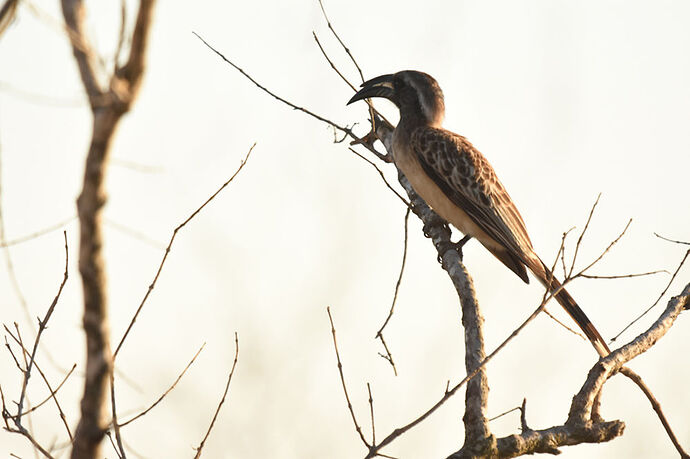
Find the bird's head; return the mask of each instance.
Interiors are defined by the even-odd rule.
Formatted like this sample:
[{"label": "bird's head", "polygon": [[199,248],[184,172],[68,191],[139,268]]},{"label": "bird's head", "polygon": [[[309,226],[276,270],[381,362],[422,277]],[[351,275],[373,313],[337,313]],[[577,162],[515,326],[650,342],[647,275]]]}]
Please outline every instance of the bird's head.
[{"label": "bird's head", "polygon": [[425,124],[440,128],[445,114],[445,108],[443,94],[436,80],[426,73],[411,70],[407,70],[392,74],[382,75],[365,82],[361,85],[362,89],[353,96],[348,103],[349,104],[359,100],[376,97],[386,98],[393,102],[400,110],[401,119],[417,119]]}]

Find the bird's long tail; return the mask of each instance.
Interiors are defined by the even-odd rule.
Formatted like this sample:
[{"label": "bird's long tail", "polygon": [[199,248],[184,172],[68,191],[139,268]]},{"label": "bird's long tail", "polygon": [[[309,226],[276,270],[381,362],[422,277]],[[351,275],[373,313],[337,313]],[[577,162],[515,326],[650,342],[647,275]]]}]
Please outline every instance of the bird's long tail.
[{"label": "bird's long tail", "polygon": [[[606,343],[590,320],[565,288],[561,288],[562,284],[552,275],[548,267],[542,263],[545,275],[543,278],[540,273],[535,273],[541,282],[552,292],[556,292],[555,297],[558,302],[566,311],[583,331],[601,357],[605,357],[611,352]],[[550,285],[547,284],[550,278]]]}]

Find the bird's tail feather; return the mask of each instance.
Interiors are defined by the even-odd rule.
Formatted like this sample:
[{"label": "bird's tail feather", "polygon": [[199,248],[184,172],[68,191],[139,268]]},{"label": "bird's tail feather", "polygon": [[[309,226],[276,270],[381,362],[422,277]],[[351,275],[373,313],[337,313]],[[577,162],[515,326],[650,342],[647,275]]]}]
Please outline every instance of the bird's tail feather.
[{"label": "bird's tail feather", "polygon": [[569,293],[555,277],[546,265],[542,263],[545,276],[537,275],[540,281],[552,292],[556,292],[555,297],[558,302],[573,319],[585,334],[601,357],[605,357],[611,352],[606,343],[590,320]]}]

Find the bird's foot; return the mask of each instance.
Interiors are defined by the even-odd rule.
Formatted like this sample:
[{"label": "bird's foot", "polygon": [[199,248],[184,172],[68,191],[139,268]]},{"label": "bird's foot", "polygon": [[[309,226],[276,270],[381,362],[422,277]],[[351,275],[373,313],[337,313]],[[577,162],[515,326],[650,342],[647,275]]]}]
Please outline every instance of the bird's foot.
[{"label": "bird's foot", "polygon": [[465,235],[460,241],[456,242],[449,241],[441,243],[438,252],[439,254],[437,258],[438,262],[442,264],[442,256],[449,250],[455,250],[458,254],[461,260],[463,259],[463,255],[462,248],[473,236]]},{"label": "bird's foot", "polygon": [[430,238],[431,236],[431,231],[433,227],[440,226],[449,231],[450,229],[447,222],[439,217],[438,218],[434,218],[424,223],[423,228],[423,233],[425,237]]}]

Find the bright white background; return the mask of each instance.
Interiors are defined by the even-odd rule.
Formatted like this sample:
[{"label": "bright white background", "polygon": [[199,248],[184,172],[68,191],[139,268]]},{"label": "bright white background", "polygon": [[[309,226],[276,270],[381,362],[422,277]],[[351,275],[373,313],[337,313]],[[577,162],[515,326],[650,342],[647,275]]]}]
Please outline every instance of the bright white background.
[{"label": "bright white background", "polygon": [[[330,53],[354,81],[356,73],[328,31],[316,1],[282,2],[164,1],[155,11],[147,71],[139,99],[116,133],[108,179],[105,244],[113,341],[116,345],[152,279],[172,230],[232,174],[251,145],[258,142],[251,159],[234,183],[179,234],[162,275],[118,359],[118,403],[123,418],[146,407],[165,390],[204,341],[205,350],[176,389],[151,414],[122,430],[133,457],[192,457],[221,395],[234,352],[233,332],[240,333],[240,358],[227,401],[205,450],[205,457],[364,457],[364,450],[351,424],[340,385],[325,307],[331,305],[353,406],[366,433],[370,435],[366,383],[370,381],[375,400],[377,439],[418,416],[441,396],[447,382],[463,377],[463,342],[456,296],[419,224],[411,219],[408,261],[396,313],[386,335],[401,374],[395,378],[374,336],[388,311],[402,253],[404,208],[371,167],[336,143],[329,128],[270,99],[194,38],[194,30],[259,80],[283,96],[343,124],[366,123],[365,105],[344,106],[352,94],[325,62],[311,36],[314,29]],[[364,69],[366,78],[413,67],[436,76],[446,94],[446,127],[466,136],[489,158],[523,214],[538,254],[551,260],[566,229],[582,225],[599,191],[604,195],[580,256],[584,266],[634,218],[627,236],[594,271],[603,275],[675,268],[686,249],[655,238],[653,233],[689,240],[688,190],[690,103],[690,5],[686,2],[465,1],[461,2],[331,1],[326,4],[331,20]],[[67,41],[51,18],[61,20],[58,2],[35,2],[43,16],[22,5],[17,20],[0,39],[0,143],[2,150],[2,204],[8,241],[73,217],[90,133],[90,116]],[[570,401],[596,357],[591,347],[544,316],[537,319],[488,367],[491,416],[527,401],[529,426],[542,429],[565,421]],[[619,376],[605,386],[603,416],[626,421],[625,435],[607,444],[564,448],[564,457],[677,457],[641,391]],[[542,291],[533,283],[528,287],[474,242],[464,252],[484,312],[488,350],[499,344],[535,307]],[[632,365],[655,391],[681,441],[690,449],[688,319],[682,315],[668,336]],[[670,276],[611,281],[578,281],[570,290],[605,337],[611,337],[655,300]],[[78,229],[74,221],[66,225],[70,247],[70,278],[43,341],[58,367],[41,352],[39,361],[55,383],[74,362],[82,372],[81,287],[76,264]],[[62,278],[64,255],[60,230],[9,249],[16,275],[32,317],[44,314]],[[462,393],[384,452],[402,458],[442,458],[462,446]],[[118,3],[90,2],[89,28],[102,56],[111,57],[118,25]],[[18,321],[27,341],[33,335],[9,277],[4,255],[0,275],[0,321],[9,326]],[[33,418],[33,431],[42,443],[64,445],[66,436],[52,403]],[[19,397],[20,376],[8,352],[0,352],[0,381],[8,401]],[[58,393],[71,426],[76,426],[82,383],[80,372]],[[1,432],[0,456],[33,457],[25,439]],[[496,436],[516,432],[520,422],[515,412],[491,424]],[[622,338],[628,341],[653,321],[669,297]],[[40,402],[47,392],[36,373],[30,383],[30,401]],[[669,293],[679,294],[690,273],[685,267]],[[121,224],[159,243],[154,246],[121,230]],[[383,165],[388,177],[395,183],[394,167]],[[568,318],[555,305],[550,309],[566,322]]]}]

